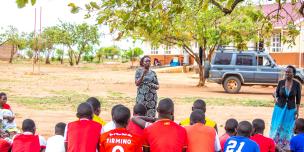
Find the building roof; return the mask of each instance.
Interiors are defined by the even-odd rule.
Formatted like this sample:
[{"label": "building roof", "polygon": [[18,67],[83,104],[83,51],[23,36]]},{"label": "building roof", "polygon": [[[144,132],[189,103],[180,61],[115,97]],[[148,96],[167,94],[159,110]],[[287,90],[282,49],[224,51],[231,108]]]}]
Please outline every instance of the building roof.
[{"label": "building roof", "polygon": [[265,16],[269,15],[272,19],[271,20],[275,28],[280,28],[284,27],[290,22],[294,21],[295,23],[296,24],[302,21],[304,18],[298,11],[301,6],[301,4],[300,2],[294,3],[296,4],[288,3],[282,4],[282,9],[278,11],[280,15],[278,20],[276,16],[278,12],[274,10],[278,9],[279,4],[278,3],[263,5],[261,7],[263,12]]}]

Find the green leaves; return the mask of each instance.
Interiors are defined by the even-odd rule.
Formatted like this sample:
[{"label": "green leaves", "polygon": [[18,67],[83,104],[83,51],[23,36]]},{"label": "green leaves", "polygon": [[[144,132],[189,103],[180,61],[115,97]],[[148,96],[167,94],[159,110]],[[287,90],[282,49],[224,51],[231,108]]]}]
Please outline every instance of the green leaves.
[{"label": "green leaves", "polygon": [[80,11],[80,7],[76,6],[74,3],[69,3],[68,6],[71,7],[71,13],[75,14],[79,12]]},{"label": "green leaves", "polygon": [[[27,0],[16,0],[16,3],[18,8],[22,8],[26,6],[27,3],[28,5],[29,1]],[[31,5],[35,5],[36,4],[36,0],[31,0]]]}]

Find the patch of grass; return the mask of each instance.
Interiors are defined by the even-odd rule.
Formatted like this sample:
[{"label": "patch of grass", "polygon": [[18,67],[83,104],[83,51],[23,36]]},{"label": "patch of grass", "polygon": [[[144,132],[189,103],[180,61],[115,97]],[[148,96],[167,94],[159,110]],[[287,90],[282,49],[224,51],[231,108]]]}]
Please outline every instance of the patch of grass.
[{"label": "patch of grass", "polygon": [[[222,106],[229,106],[238,105],[245,106],[262,107],[272,107],[274,103],[273,104],[273,100],[263,99],[253,99],[235,98],[207,98],[203,100],[209,105]],[[175,101],[185,103],[193,103],[196,99],[200,99],[202,97],[186,97],[182,98],[174,98]]]},{"label": "patch of grass", "polygon": [[79,70],[96,70],[96,67],[90,66],[84,66],[79,68],[81,69]]}]

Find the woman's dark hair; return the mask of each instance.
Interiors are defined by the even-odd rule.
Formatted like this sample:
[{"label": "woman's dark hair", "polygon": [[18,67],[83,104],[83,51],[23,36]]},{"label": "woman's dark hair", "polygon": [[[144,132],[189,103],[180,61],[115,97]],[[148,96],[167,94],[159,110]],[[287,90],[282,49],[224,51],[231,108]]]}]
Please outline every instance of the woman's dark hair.
[{"label": "woman's dark hair", "polygon": [[291,68],[295,77],[296,74],[296,68],[294,66],[290,65],[289,65],[285,68]]},{"label": "woman's dark hair", "polygon": [[140,59],[140,66],[143,67],[145,65],[143,63],[145,58],[150,58],[150,56],[146,55],[144,56]]}]

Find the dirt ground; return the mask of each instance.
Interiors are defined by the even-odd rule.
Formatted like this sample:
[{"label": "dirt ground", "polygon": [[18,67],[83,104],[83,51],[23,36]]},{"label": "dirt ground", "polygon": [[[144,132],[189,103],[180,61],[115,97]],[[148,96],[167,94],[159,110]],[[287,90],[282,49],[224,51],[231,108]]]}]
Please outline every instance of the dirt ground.
[{"label": "dirt ground", "polygon": [[[36,121],[38,133],[48,137],[53,134],[54,127],[57,122],[68,122],[76,119],[74,108],[61,108],[48,110],[38,109],[33,105],[30,107],[13,100],[10,100],[10,96],[33,97],[38,97],[47,98],[54,95],[54,91],[67,91],[81,93],[90,96],[109,96],[113,92],[119,92],[125,96],[134,98],[136,94],[136,87],[134,84],[134,76],[135,70],[127,68],[130,65],[98,65],[92,64],[75,67],[70,67],[66,65],[41,65],[40,69],[41,73],[40,75],[31,74],[32,68],[31,64],[16,64],[12,65],[4,63],[0,63],[0,92],[8,92],[9,101],[16,115],[17,124],[20,126],[23,119],[30,118]],[[199,88],[195,86],[198,81],[196,73],[157,73],[161,89],[157,92],[159,97],[181,98],[188,97],[198,97],[203,99],[208,98],[231,98],[254,99],[263,99],[272,100],[273,87],[263,87],[259,86],[249,87],[242,87],[240,94],[225,94],[221,85],[215,84],[207,83],[207,87]],[[261,118],[265,120],[267,126],[266,133],[268,133],[272,111],[272,107],[257,107],[236,105],[234,106],[207,106],[207,117],[217,121],[220,135],[224,133],[223,127],[225,122],[228,118],[235,118],[240,121],[245,120],[251,121],[255,118]],[[191,102],[182,103],[178,101],[175,105],[175,121],[178,122],[184,118],[188,117],[191,111]],[[107,121],[111,121],[110,112],[111,107],[103,108],[100,116]],[[300,114],[303,118],[303,109],[301,109]],[[135,104],[130,104],[130,108]]]}]

